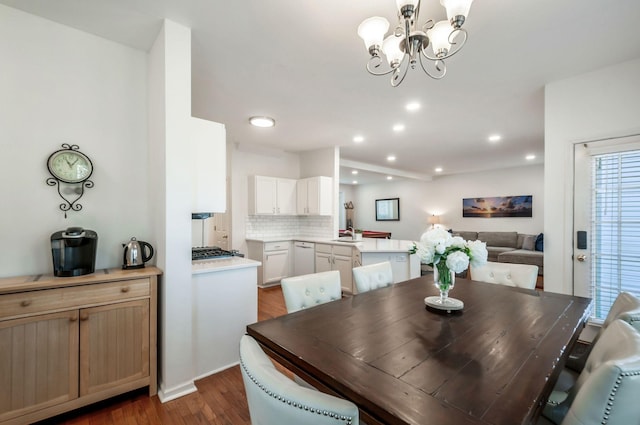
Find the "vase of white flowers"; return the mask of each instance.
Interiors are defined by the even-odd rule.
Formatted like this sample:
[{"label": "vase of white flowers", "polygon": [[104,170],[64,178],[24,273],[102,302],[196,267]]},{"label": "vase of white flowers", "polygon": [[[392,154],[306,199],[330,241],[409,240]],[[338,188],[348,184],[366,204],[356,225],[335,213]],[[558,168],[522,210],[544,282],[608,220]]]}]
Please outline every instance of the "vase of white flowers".
[{"label": "vase of white flowers", "polygon": [[455,274],[463,272],[471,265],[478,266],[486,263],[488,255],[485,242],[477,241],[466,241],[458,236],[453,236],[443,228],[434,228],[423,234],[419,242],[415,242],[409,252],[418,254],[422,263],[431,266],[434,271],[434,283],[440,292],[440,302],[443,306],[447,303],[448,293],[455,285]]}]

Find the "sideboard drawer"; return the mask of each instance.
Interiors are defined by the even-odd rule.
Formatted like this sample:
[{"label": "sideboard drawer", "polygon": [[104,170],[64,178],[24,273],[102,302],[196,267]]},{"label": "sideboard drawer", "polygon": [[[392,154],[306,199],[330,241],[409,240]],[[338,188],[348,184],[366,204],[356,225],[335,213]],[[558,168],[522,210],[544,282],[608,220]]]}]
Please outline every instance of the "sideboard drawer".
[{"label": "sideboard drawer", "polygon": [[150,293],[149,278],[144,278],[104,283],[100,283],[33,291],[0,295],[0,319],[4,319],[38,313],[57,311],[73,308],[81,308],[92,305],[120,301],[135,298],[148,297]]}]

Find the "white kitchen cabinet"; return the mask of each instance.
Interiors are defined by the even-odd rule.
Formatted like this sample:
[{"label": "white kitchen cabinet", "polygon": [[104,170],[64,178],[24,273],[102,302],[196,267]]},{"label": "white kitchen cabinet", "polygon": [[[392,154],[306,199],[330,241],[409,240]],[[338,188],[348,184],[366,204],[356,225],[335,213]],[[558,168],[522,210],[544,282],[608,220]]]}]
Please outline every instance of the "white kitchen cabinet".
[{"label": "white kitchen cabinet", "polygon": [[320,244],[316,243],[316,272],[320,272],[334,270],[340,271],[340,276],[342,291],[348,293],[353,293],[352,263],[353,263],[351,246],[325,244]]},{"label": "white kitchen cabinet", "polygon": [[226,212],[226,132],[225,125],[197,118],[190,117],[190,149],[192,161],[192,212]]},{"label": "white kitchen cabinet", "polygon": [[256,215],[296,215],[296,180],[291,179],[263,176],[251,176],[249,179],[249,214]]},{"label": "white kitchen cabinet", "polygon": [[332,215],[333,211],[333,191],[332,178],[323,176],[307,178],[297,181],[297,215]]},{"label": "white kitchen cabinet", "polygon": [[278,283],[281,279],[291,275],[291,263],[290,258],[291,254],[291,245],[290,241],[265,242],[259,241],[247,241],[248,253],[248,258],[262,262],[262,265],[258,267],[258,285],[262,287],[270,286]]}]

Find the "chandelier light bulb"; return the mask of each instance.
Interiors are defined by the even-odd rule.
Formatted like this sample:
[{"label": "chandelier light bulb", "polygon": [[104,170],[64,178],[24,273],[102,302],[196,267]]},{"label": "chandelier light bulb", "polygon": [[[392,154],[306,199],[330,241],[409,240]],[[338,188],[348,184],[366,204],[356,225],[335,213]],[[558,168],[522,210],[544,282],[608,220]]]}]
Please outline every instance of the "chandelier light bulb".
[{"label": "chandelier light bulb", "polygon": [[451,24],[454,28],[458,28],[462,26],[468,15],[473,0],[440,0],[441,5],[445,7],[447,12],[447,17]]},{"label": "chandelier light bulb", "polygon": [[369,51],[376,46],[380,47],[381,46],[385,35],[389,27],[389,23],[386,18],[378,17],[372,17],[364,20],[358,27],[358,34],[364,41],[366,47]]},{"label": "chandelier light bulb", "polygon": [[383,41],[382,50],[386,57],[389,64],[392,68],[398,67],[404,56],[404,52],[400,51],[400,42],[405,39],[402,37],[396,37],[393,33]]},{"label": "chandelier light bulb", "polygon": [[449,37],[451,32],[451,27],[448,21],[443,20],[436,23],[431,29],[426,32],[431,42],[433,52],[436,57],[442,57],[446,56],[450,49],[451,45],[449,41]]}]

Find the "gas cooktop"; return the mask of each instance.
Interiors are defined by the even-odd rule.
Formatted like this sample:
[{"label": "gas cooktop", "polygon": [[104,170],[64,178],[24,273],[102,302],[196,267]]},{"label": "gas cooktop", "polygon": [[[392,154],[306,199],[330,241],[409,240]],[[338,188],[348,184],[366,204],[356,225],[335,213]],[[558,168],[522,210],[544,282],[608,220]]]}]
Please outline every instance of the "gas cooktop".
[{"label": "gas cooktop", "polygon": [[209,247],[196,247],[192,248],[192,260],[216,259],[221,258],[227,258],[235,256],[244,257],[244,255],[239,253],[237,250],[232,250],[230,251],[221,249],[220,247],[213,246]]}]

